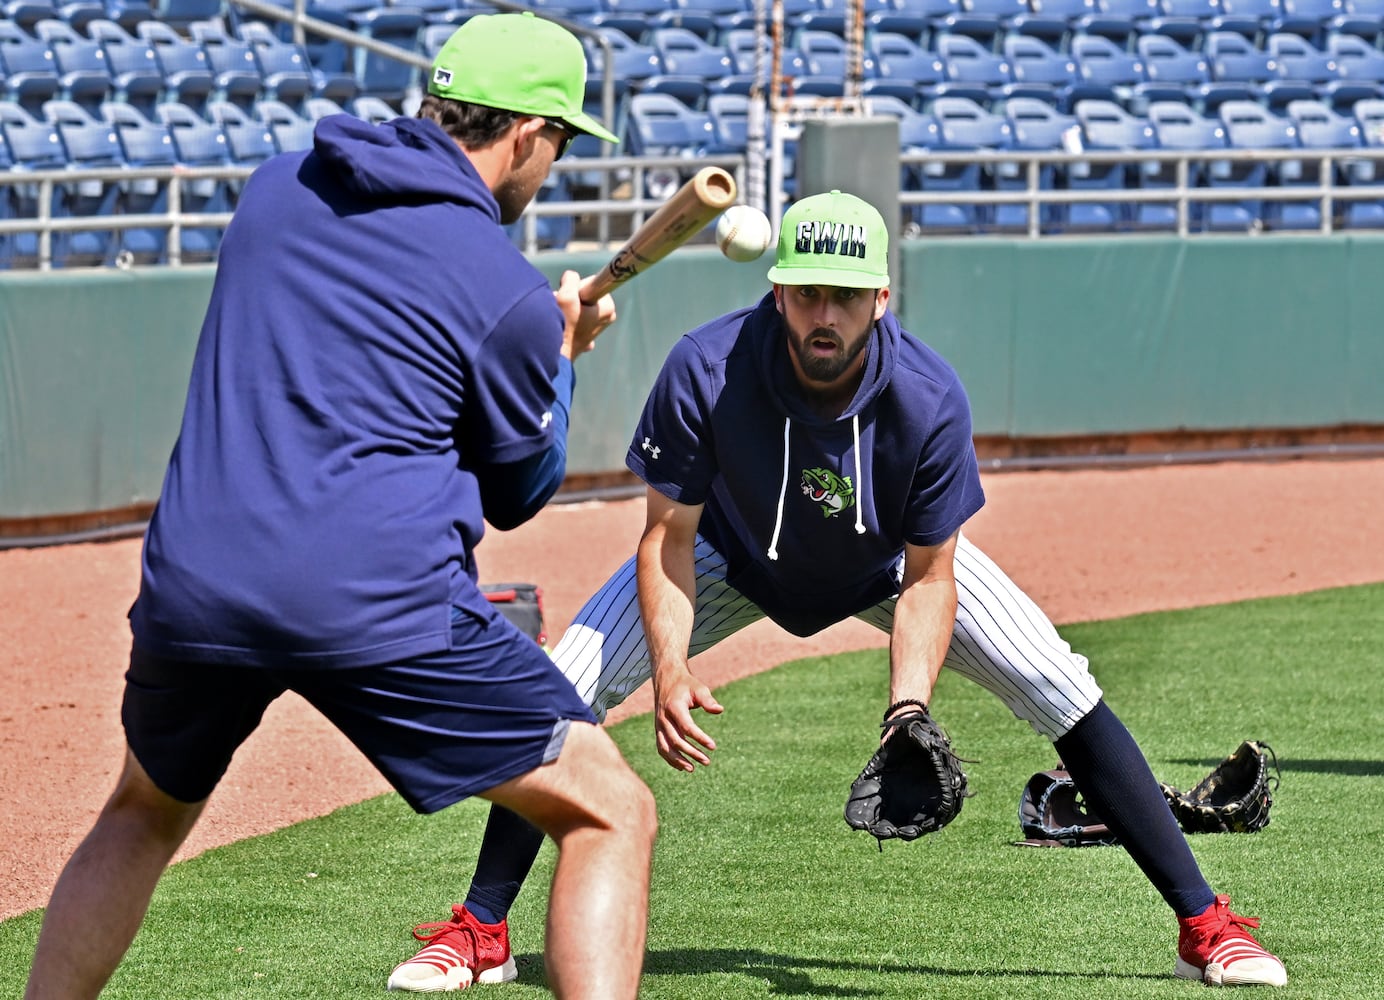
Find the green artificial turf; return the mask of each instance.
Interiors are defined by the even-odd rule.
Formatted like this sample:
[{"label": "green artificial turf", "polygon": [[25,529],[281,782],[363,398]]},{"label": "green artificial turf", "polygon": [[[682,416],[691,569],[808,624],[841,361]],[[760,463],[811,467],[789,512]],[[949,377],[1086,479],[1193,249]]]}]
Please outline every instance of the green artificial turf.
[{"label": "green artificial turf", "polygon": [[[1202,996],[1200,985],[1171,978],[1176,930],[1170,913],[1121,848],[1033,849],[1016,847],[1018,794],[1030,774],[1055,763],[1052,747],[976,686],[944,673],[933,710],[966,758],[974,796],[951,827],[911,844],[877,843],[841,820],[845,790],[873,748],[885,698],[886,656],[879,650],[795,662],[719,690],[725,714],[704,722],[719,744],[711,767],[686,776],[656,758],[648,716],[611,727],[625,754],[656,793],[660,814],[643,993],[647,998],[1153,998]],[[1263,740],[1276,750],[1282,778],[1268,829],[1256,835],[1200,835],[1190,842],[1213,887],[1231,894],[1233,910],[1265,918],[1260,939],[1285,959],[1291,983],[1273,996],[1373,1000],[1384,997],[1384,747],[1380,649],[1384,647],[1384,584],[1064,627],[1061,633],[1089,657],[1111,705],[1131,729],[1159,778],[1187,788],[1244,738]],[[131,1000],[380,996],[389,968],[413,952],[412,924],[444,918],[466,891],[485,814],[485,804],[471,801],[432,817],[415,817],[396,797],[384,796],[275,833],[219,849],[170,869],[156,895],[143,931],[104,996]],[[555,852],[548,846],[510,918],[520,981],[473,994],[522,1000],[546,995],[541,956],[543,916]],[[0,924],[0,995],[19,996],[41,915],[37,911]]]}]

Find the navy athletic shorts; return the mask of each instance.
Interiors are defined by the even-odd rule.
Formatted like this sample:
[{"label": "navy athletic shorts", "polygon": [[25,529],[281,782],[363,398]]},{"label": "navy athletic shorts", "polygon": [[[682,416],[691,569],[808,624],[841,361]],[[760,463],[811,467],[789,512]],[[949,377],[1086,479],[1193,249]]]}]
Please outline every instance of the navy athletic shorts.
[{"label": "navy athletic shorts", "polygon": [[208,797],[224,774],[236,749],[255,730],[270,702],[289,689],[317,708],[366,756],[415,811],[431,813],[557,759],[571,720],[596,722],[590,710],[540,646],[497,613],[487,622],[459,612],[453,622],[453,649],[404,662],[352,669],[274,669],[220,665],[154,657],[134,647],[127,676],[121,717],[132,753],[160,789],[179,801],[196,802]]}]

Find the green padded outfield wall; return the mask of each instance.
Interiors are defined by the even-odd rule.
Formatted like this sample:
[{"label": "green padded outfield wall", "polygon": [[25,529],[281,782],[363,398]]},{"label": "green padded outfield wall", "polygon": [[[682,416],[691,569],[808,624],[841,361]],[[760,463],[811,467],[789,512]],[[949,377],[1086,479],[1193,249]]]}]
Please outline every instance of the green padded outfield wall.
[{"label": "green padded outfield wall", "polygon": [[[978,435],[1009,438],[1384,424],[1384,241],[1384,237],[1162,238],[914,241],[901,245],[895,304],[905,325],[952,359],[968,386]],[[198,327],[214,276],[209,268],[0,275],[0,538],[20,536],[37,519],[126,510],[154,502],[176,430]],[[587,476],[621,471],[628,438],[649,384],[670,345],[685,330],[728,309],[753,303],[764,290],[767,260],[734,265],[706,246],[686,248],[615,293],[620,320],[579,363],[568,471]],[[555,281],[565,267],[592,273],[607,253],[545,255],[539,266]]]},{"label": "green padded outfield wall", "polygon": [[1032,242],[954,241],[910,244],[904,254],[904,323],[954,362],[969,389],[977,435],[1018,438],[1181,430],[1210,431],[1264,428],[1315,428],[1384,422],[1384,237],[1335,238],[1274,236],[1254,238],[1071,240]]}]

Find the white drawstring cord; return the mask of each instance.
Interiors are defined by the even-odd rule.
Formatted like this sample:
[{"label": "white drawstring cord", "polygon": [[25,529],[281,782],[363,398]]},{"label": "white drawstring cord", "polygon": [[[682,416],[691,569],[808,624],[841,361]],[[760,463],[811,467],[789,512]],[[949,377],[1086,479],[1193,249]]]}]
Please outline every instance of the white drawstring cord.
[{"label": "white drawstring cord", "polygon": [[783,470],[774,529],[767,554],[770,560],[776,561],[778,557],[777,544],[781,529],[789,472],[789,438],[790,420],[786,418],[784,428],[783,461]]},{"label": "white drawstring cord", "polygon": [[857,534],[864,534],[866,530],[863,521],[862,503],[863,499],[863,483],[861,477],[860,439],[859,431],[858,414],[852,417],[853,440],[854,444],[855,489],[856,507],[855,529]]}]

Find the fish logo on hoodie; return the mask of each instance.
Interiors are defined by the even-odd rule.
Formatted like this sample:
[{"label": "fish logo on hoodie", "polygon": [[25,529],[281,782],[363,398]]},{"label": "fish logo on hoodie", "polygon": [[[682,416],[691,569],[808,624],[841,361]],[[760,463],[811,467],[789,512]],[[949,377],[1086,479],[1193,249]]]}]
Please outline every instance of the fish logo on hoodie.
[{"label": "fish logo on hoodie", "polygon": [[830,518],[853,506],[855,502],[854,488],[850,477],[842,477],[832,471],[820,468],[802,470],[801,492],[820,505],[824,518]]}]

